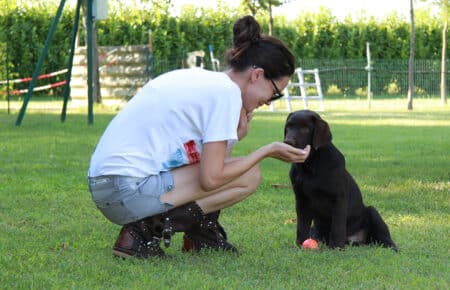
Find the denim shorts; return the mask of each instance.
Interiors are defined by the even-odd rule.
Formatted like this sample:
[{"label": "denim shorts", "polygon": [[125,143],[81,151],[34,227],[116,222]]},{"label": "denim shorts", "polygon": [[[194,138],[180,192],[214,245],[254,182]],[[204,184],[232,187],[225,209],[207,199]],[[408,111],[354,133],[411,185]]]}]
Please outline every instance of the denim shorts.
[{"label": "denim shorts", "polygon": [[162,172],[158,175],[153,175],[142,178],[112,175],[110,176],[88,177],[88,183],[92,198],[97,207],[107,219],[116,224],[122,225],[165,212],[173,208],[173,204],[163,203],[160,200],[161,195],[173,189],[174,185],[173,176],[169,170],[168,172]]}]

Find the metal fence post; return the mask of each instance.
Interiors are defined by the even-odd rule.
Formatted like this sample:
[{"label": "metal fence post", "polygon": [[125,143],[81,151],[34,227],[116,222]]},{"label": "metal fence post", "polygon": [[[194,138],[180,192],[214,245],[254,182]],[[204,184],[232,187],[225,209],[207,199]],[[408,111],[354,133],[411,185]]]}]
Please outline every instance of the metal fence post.
[{"label": "metal fence post", "polygon": [[93,25],[94,19],[93,21],[92,6],[93,0],[87,0],[86,15],[87,37],[87,71],[88,77],[87,75],[88,97],[88,123],[89,125],[93,124],[93,70],[92,66],[93,62],[93,48],[92,43],[93,29]]},{"label": "metal fence post", "polygon": [[70,53],[68,64],[68,70],[66,78],[66,82],[65,87],[63,93],[64,100],[63,105],[61,116],[61,122],[64,122],[66,118],[67,105],[69,97],[70,97],[70,84],[72,73],[73,61],[75,50],[75,45],[77,32],[78,30],[80,14],[82,0],[78,0],[77,2],[75,18],[72,34],[71,50]]},{"label": "metal fence post", "polygon": [[62,14],[63,8],[66,0],[61,0],[57,13],[53,21],[46,40],[44,47],[41,52],[36,68],[33,74],[32,79],[29,86],[28,92],[25,98],[17,119],[16,122],[16,126],[20,126],[24,117],[28,103],[30,99],[40,71],[42,67],[45,56],[46,56],[57,25]]}]

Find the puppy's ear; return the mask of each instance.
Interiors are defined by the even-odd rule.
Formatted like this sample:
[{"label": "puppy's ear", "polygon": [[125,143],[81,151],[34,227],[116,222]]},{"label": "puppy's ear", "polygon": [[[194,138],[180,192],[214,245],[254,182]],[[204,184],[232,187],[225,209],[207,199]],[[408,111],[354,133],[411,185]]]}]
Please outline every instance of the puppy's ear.
[{"label": "puppy's ear", "polygon": [[293,113],[289,113],[286,119],[285,124],[284,133],[284,137],[286,137],[286,126],[287,122]]},{"label": "puppy's ear", "polygon": [[313,148],[317,150],[320,147],[326,144],[331,142],[332,138],[332,136],[328,123],[318,116],[316,116],[315,119],[314,131],[313,140],[312,144]]},{"label": "puppy's ear", "polygon": [[289,113],[286,119],[286,123],[289,119],[293,114],[293,112]]}]

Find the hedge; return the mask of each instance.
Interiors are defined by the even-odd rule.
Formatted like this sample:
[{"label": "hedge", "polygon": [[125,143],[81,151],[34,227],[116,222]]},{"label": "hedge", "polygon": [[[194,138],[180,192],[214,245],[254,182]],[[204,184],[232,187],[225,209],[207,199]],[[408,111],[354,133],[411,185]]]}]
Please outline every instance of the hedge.
[{"label": "hedge", "polygon": [[[165,69],[171,69],[179,66],[186,51],[203,49],[208,52],[208,45],[213,45],[215,56],[220,58],[224,52],[231,44],[232,24],[242,14],[237,10],[222,6],[214,10],[198,8],[191,6],[185,8],[179,17],[170,16],[167,5],[147,11],[128,10],[110,14],[107,20],[97,22],[98,44],[102,46],[133,45],[148,43],[148,31],[152,30],[155,65],[155,76]],[[281,17],[275,19],[274,34],[287,43],[297,57],[299,66],[306,59],[326,60],[364,59],[366,51],[365,46],[368,40],[371,44],[371,55],[374,60],[406,60],[409,55],[409,21],[393,14],[378,22],[374,18],[364,17],[357,19],[347,18],[343,21],[338,21],[329,10],[323,9],[316,14],[306,13],[291,21]],[[31,76],[56,11],[56,9],[32,9],[16,8],[8,13],[1,13],[0,20],[0,57],[5,58],[6,40],[10,48],[10,78]],[[416,22],[416,59],[440,60],[442,22],[426,13],[419,13]],[[69,52],[70,40],[74,11],[66,8],[57,29],[42,71],[47,72],[55,71],[65,67]],[[258,17],[264,31],[268,31],[266,17]],[[0,79],[6,79],[5,67],[3,64],[0,68]],[[205,62],[209,64],[209,54],[207,53]],[[83,32],[79,39],[83,45]]]}]

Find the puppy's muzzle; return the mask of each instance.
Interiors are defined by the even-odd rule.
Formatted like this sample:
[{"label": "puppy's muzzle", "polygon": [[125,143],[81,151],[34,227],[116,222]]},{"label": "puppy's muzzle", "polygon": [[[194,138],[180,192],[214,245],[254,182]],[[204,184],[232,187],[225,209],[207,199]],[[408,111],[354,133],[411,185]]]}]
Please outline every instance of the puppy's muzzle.
[{"label": "puppy's muzzle", "polygon": [[289,139],[284,139],[284,140],[283,142],[291,146],[296,147],[296,143],[295,140]]}]

